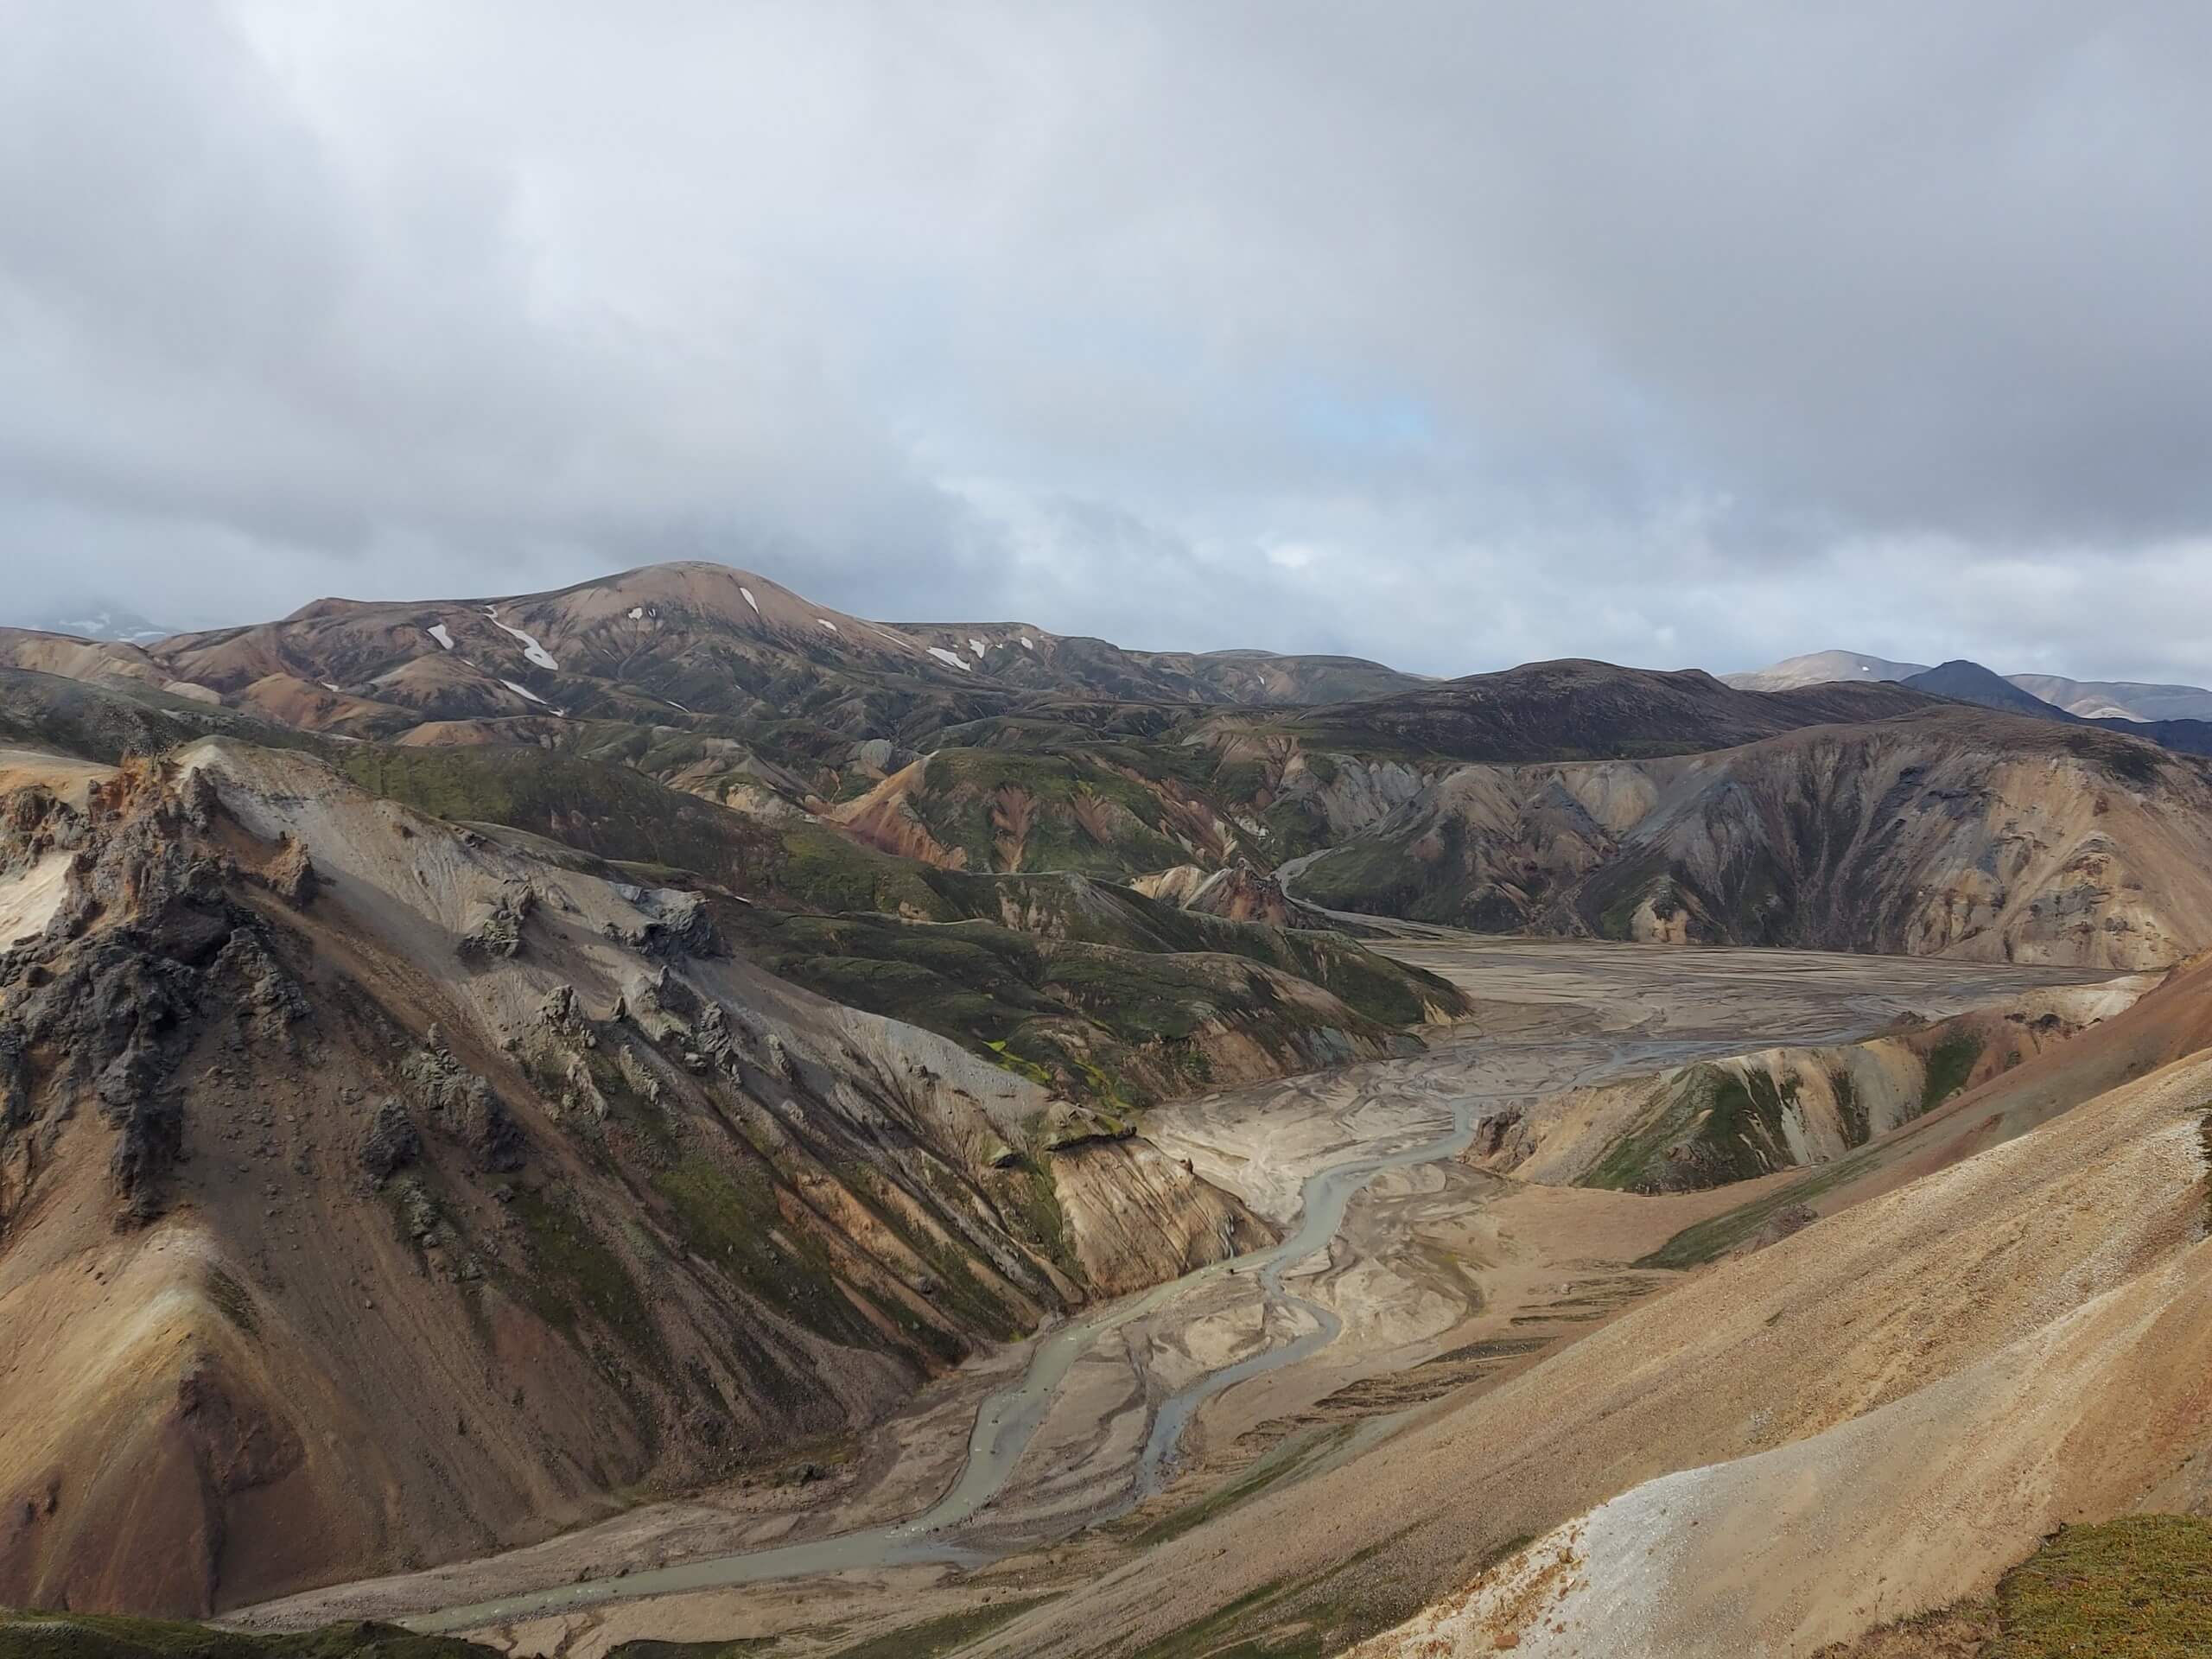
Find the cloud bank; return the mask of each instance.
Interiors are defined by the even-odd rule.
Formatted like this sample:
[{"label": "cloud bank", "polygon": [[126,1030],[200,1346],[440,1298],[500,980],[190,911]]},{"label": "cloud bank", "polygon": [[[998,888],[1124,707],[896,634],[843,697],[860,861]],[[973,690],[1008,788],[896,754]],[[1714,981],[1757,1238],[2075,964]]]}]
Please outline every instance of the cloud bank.
[{"label": "cloud bank", "polygon": [[1728,669],[1824,645],[2107,677],[2212,677],[2212,311],[2196,158],[2212,150],[2212,12],[2171,4],[1634,5],[1217,3],[0,3],[0,564],[17,615],[101,594],[178,624],[262,618],[317,596],[515,592],[675,556],[753,564],[836,606],[893,618],[1019,619],[1139,645],[1347,650],[1443,674],[1562,653]]}]

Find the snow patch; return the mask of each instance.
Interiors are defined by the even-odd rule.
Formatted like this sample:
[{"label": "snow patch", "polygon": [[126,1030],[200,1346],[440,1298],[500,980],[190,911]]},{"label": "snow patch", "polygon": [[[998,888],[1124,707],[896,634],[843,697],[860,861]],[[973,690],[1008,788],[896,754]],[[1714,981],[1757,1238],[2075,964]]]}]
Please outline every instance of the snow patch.
[{"label": "snow patch", "polygon": [[827,619],[815,618],[819,626],[833,633],[836,633],[840,632],[836,623]]},{"label": "snow patch", "polygon": [[522,643],[526,658],[534,664],[549,671],[557,671],[557,662],[531,634],[498,621],[494,607],[486,607],[486,615],[496,626]]},{"label": "snow patch", "polygon": [[340,686],[334,683],[327,681],[320,682],[323,689],[334,693],[342,693]]},{"label": "snow patch", "polygon": [[449,652],[454,649],[454,643],[446,626],[442,623],[431,626],[426,632],[442,649]]},{"label": "snow patch", "polygon": [[643,619],[645,613],[642,607],[632,607],[626,613],[629,620],[639,620]]},{"label": "snow patch", "polygon": [[968,641],[973,654],[979,661],[987,654],[988,647],[985,641],[979,637],[970,636]]},{"label": "snow patch", "polygon": [[1034,652],[1035,646],[1032,639],[1026,635],[1022,635],[1018,638],[1022,649]]},{"label": "snow patch", "polygon": [[933,646],[928,648],[929,654],[948,665],[964,672],[972,672],[972,665],[953,652],[942,647]]},{"label": "snow patch", "polygon": [[518,683],[503,679],[499,683],[512,691],[533,702],[546,706],[545,700],[524,686]]},{"label": "snow patch", "polygon": [[756,599],[749,588],[741,584],[740,588],[741,595],[757,614],[760,614],[760,608]]}]

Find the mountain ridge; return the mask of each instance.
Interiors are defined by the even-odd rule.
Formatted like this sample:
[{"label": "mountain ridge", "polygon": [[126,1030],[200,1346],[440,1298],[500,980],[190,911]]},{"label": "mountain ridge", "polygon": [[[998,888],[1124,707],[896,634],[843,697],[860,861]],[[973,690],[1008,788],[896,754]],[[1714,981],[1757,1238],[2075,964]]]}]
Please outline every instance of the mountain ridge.
[{"label": "mountain ridge", "polygon": [[[2212,690],[2191,685],[2109,680],[2082,680],[2045,673],[2012,673],[2001,677],[2020,690],[2068,713],[2093,719],[2122,719],[2146,722],[2176,720],[2212,720]],[[1895,661],[1848,651],[1830,650],[1786,658],[1760,669],[1722,674],[1725,682],[1746,690],[1779,690],[1836,680],[1866,679],[1905,681],[1932,671],[1930,665]]]}]

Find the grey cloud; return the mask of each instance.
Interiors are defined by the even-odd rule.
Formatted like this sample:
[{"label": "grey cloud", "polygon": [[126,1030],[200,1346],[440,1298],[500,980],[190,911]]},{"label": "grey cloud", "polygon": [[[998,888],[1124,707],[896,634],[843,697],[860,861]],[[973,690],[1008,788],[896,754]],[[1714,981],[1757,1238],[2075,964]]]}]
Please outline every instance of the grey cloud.
[{"label": "grey cloud", "polygon": [[274,613],[318,594],[513,589],[668,556],[754,562],[830,602],[880,614],[1011,615],[1140,644],[1341,648],[1446,673],[1565,652],[1726,668],[1826,645],[2100,675],[2212,676],[2194,615],[2212,595],[2212,317],[2199,292],[2212,241],[2193,178],[2211,133],[2212,15],[2179,4],[1789,7],[1400,3],[724,4],[128,3],[77,9],[12,0],[0,23],[0,558],[26,611],[105,582],[185,621]]}]

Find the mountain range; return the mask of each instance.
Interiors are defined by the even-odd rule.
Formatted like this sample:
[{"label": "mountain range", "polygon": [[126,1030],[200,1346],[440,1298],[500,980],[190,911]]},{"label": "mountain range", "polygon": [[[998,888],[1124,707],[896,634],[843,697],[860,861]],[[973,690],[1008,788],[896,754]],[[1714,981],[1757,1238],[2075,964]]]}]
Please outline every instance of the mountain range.
[{"label": "mountain range", "polygon": [[[130,645],[0,630],[0,663],[116,694],[100,715],[305,742],[359,785],[450,817],[497,823],[593,852],[697,869],[742,893],[803,911],[858,908],[930,920],[992,912],[992,902],[948,887],[958,876],[1074,876],[1307,921],[1283,886],[1340,913],[1389,913],[1495,931],[1835,946],[2133,966],[2169,959],[2196,932],[2207,862],[2193,837],[2212,723],[2079,715],[1968,661],[1928,669],[1836,652],[1777,665],[1752,690],[1704,674],[1561,661],[1433,683],[1354,658],[1141,652],[1017,623],[890,624],[834,611],[756,573],[696,563],[645,568],[550,593],[401,603],[319,601],[278,621]],[[842,993],[889,1014],[906,1006],[880,976]],[[1205,879],[1245,870],[1234,889]]]},{"label": "mountain range", "polygon": [[[2001,677],[2039,702],[2080,717],[2151,722],[2171,720],[2212,721],[2212,691],[2202,687],[2114,681],[2083,681],[2045,674],[2015,674]],[[1894,661],[1840,650],[1791,657],[1761,669],[1723,675],[1727,683],[1751,690],[1777,690],[1834,681],[1866,680],[1922,683],[1921,677],[1939,671],[1926,664]],[[2040,712],[2024,705],[2013,704],[2023,712]]]}]

